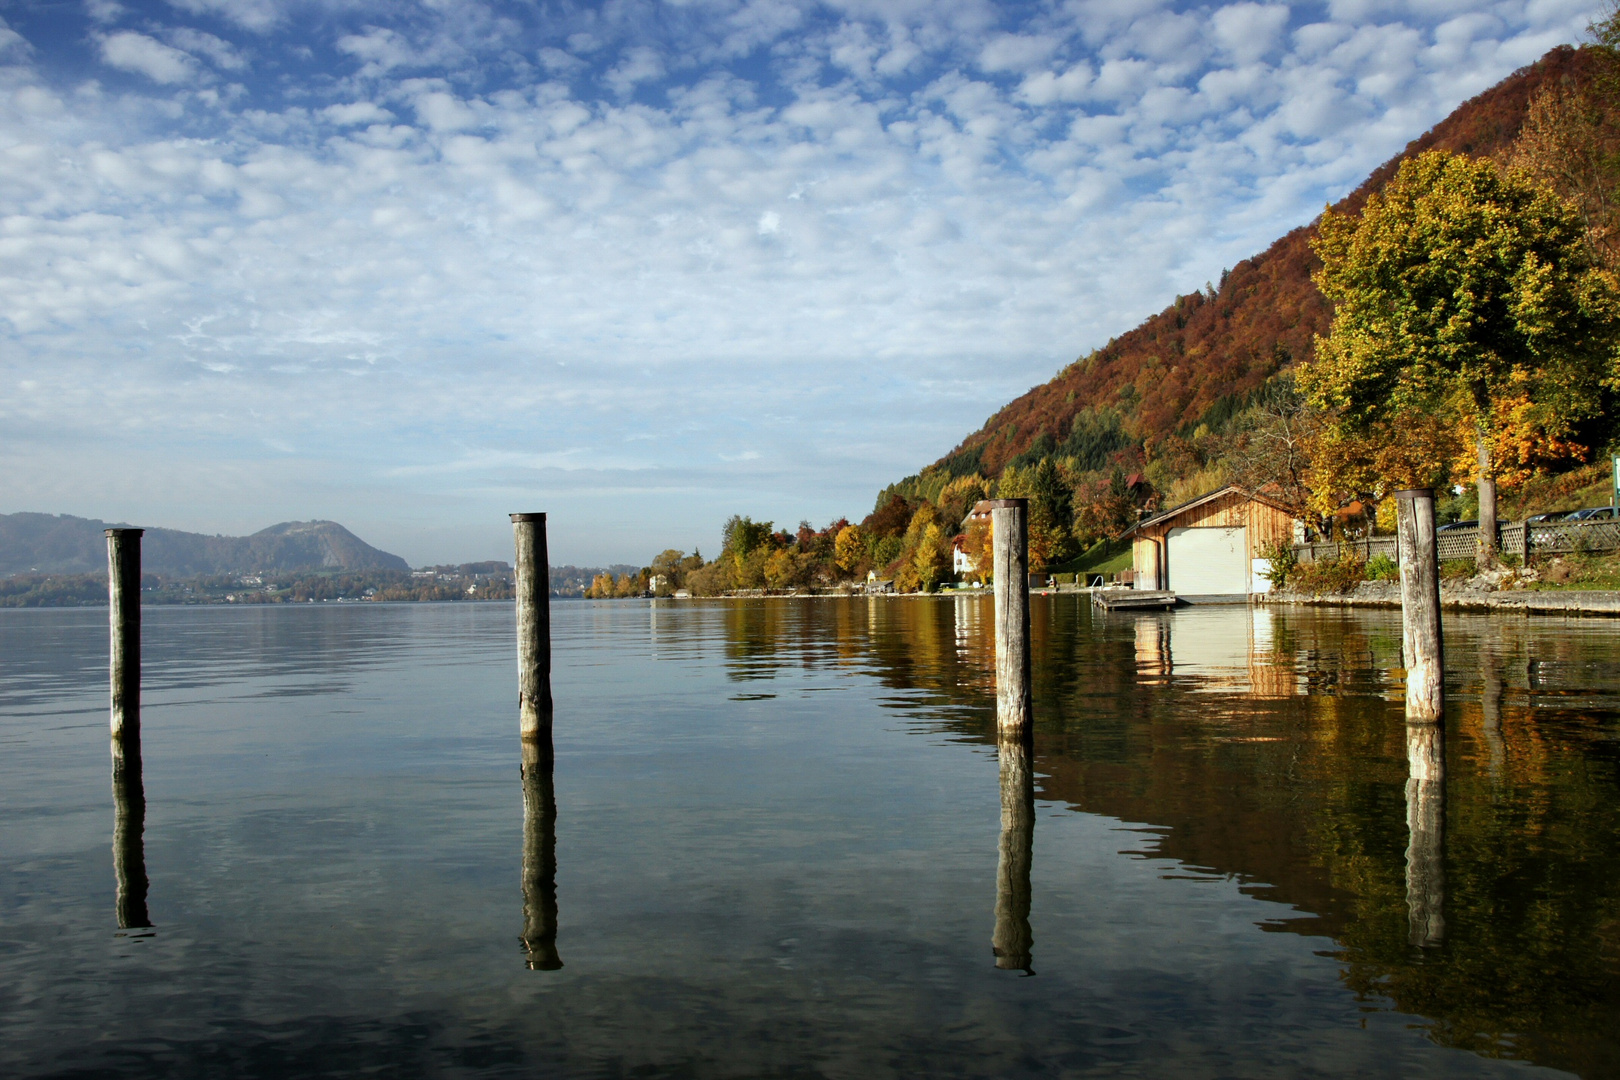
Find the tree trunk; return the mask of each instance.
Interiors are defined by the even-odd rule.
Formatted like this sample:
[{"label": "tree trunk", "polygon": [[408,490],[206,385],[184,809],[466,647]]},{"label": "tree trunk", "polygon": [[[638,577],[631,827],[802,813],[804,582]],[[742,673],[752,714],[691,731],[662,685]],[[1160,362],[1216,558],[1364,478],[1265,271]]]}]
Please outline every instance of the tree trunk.
[{"label": "tree trunk", "polygon": [[1495,564],[1497,528],[1497,504],[1490,434],[1483,421],[1477,428],[1477,456],[1478,478],[1477,483],[1479,507],[1479,535],[1476,559],[1477,568],[1484,569]]}]

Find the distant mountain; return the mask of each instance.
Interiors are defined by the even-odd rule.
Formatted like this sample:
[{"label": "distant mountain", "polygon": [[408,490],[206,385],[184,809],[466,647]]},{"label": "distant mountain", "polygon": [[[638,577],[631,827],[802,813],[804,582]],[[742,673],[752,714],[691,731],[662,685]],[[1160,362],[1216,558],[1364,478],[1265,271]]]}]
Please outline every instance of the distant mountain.
[{"label": "distant mountain", "polygon": [[[403,558],[374,548],[334,521],[283,522],[246,537],[211,536],[161,528],[147,528],[143,538],[142,562],[144,572],[181,577],[261,571],[330,570],[410,570]],[[119,524],[64,515],[18,513],[0,516],[0,575],[35,573],[85,573],[106,571],[106,528]]]},{"label": "distant mountain", "polygon": [[[1103,469],[1117,463],[1129,469],[1157,457],[1172,439],[1192,437],[1201,425],[1215,432],[1253,400],[1270,378],[1313,356],[1313,335],[1327,333],[1332,311],[1310,278],[1319,263],[1309,246],[1315,223],[1296,228],[1224,275],[1218,287],[1176,298],[1170,306],[1001,408],[952,452],[892,489],[921,489],[932,477],[935,491],[944,479],[976,473],[997,477],[1010,462],[1032,462],[1044,456],[1075,456],[1082,469]],[[1562,46],[1469,101],[1374,172],[1334,209],[1354,211],[1393,177],[1401,161],[1433,148],[1482,157],[1502,158],[1520,131],[1529,101],[1541,87],[1585,76],[1597,61],[1593,51]]]}]

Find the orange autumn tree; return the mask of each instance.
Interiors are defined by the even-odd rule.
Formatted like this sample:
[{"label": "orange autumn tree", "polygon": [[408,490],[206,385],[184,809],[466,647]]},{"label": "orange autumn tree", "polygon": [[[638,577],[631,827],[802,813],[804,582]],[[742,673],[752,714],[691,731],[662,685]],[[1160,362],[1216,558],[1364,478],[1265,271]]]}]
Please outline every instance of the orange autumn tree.
[{"label": "orange autumn tree", "polygon": [[[1317,355],[1298,375],[1310,403],[1331,417],[1325,448],[1376,444],[1341,458],[1362,469],[1394,453],[1403,472],[1385,478],[1399,484],[1443,481],[1457,455],[1446,455],[1439,432],[1447,423],[1473,429],[1473,474],[1480,496],[1480,556],[1487,563],[1494,555],[1498,445],[1504,406],[1523,398],[1534,411],[1542,437],[1562,439],[1601,408],[1602,386],[1615,380],[1615,332],[1620,323],[1620,290],[1613,275],[1595,263],[1581,216],[1549,189],[1518,173],[1505,172],[1490,162],[1434,150],[1406,161],[1383,191],[1370,197],[1359,215],[1324,212],[1314,247],[1324,263],[1314,279],[1335,308],[1330,334],[1316,339]],[[1317,467],[1322,481],[1333,481],[1331,460]],[[1415,434],[1435,432],[1426,444]]]}]

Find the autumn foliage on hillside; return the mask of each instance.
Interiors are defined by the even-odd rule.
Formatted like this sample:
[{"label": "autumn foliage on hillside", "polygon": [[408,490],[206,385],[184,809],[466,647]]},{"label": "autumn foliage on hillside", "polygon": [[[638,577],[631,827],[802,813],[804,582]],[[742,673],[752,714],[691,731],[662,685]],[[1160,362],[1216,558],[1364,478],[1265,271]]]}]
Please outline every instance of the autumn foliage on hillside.
[{"label": "autumn foliage on hillside", "polygon": [[1130,561],[1122,539],[1144,515],[1230,484],[1271,497],[1321,533],[1375,528],[1390,490],[1415,483],[1411,458],[1422,457],[1423,483],[1448,491],[1445,519],[1493,518],[1496,480],[1519,491],[1521,514],[1531,486],[1579,467],[1620,432],[1620,51],[1620,0],[1584,49],[1559,48],[1470,101],[1379,169],[1325,215],[1222,274],[1221,283],[1190,294],[1004,407],[946,457],[882,491],[867,518],[792,533],[740,516],[727,523],[720,559],[670,573],[695,593],[830,586],[870,576],[906,591],[931,589],[953,575],[983,578],[988,566],[983,523],[966,515],[985,497],[1028,499],[1030,568],[1065,574],[1122,571]]},{"label": "autumn foliage on hillside", "polygon": [[[933,475],[998,477],[1010,462],[1031,463],[1044,456],[1071,457],[1080,471],[1147,468],[1156,484],[1166,490],[1203,466],[1198,436],[1219,432],[1259,396],[1269,379],[1312,357],[1314,336],[1326,333],[1333,313],[1311,280],[1320,264],[1311,250],[1315,223],[1292,230],[1262,253],[1233,267],[1216,288],[1179,297],[1166,309],[1002,408],[947,456],[883,494],[927,494]],[[1531,101],[1544,88],[1587,78],[1597,52],[1561,47],[1466,103],[1380,168],[1334,209],[1340,213],[1357,211],[1371,192],[1382,189],[1402,161],[1432,148],[1501,160],[1509,156]]]}]

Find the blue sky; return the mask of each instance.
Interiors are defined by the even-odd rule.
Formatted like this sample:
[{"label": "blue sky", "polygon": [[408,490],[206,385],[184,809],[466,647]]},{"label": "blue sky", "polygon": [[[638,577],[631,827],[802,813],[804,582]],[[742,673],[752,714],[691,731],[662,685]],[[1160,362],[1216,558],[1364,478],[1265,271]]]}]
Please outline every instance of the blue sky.
[{"label": "blue sky", "polygon": [[644,562],[664,547],[717,549],[720,521],[734,511],[790,524],[866,514],[879,487],[942,455],[998,406],[1316,214],[1459,103],[1584,30],[1593,2],[1347,0],[1303,5],[906,0],[523,3],[224,0],[0,2],[0,513],[32,509],[234,534],[292,518],[332,518],[415,563],[510,556],[509,510],[549,511],[553,562]]}]

